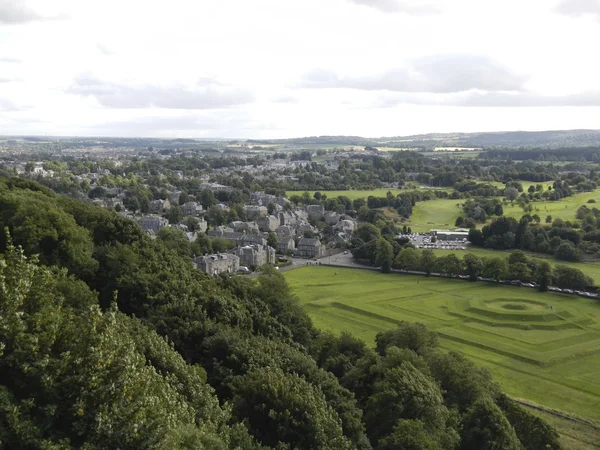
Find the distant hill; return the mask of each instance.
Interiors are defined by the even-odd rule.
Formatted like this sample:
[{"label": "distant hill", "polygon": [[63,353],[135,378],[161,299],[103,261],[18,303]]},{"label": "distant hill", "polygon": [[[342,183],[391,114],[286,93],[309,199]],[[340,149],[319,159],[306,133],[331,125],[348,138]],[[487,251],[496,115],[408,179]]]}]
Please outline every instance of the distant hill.
[{"label": "distant hill", "polygon": [[[250,139],[245,141],[236,139],[228,143],[246,143],[250,145],[305,146],[361,146],[403,148],[429,150],[438,147],[502,149],[527,148],[545,149],[591,147],[600,146],[600,130],[561,130],[559,131],[539,131],[533,132],[519,131],[463,133],[436,133],[402,136],[371,138],[356,136],[313,136],[283,139],[260,140]],[[218,149],[229,141],[224,138],[206,138],[201,139],[187,138],[178,138],[100,137],[0,136],[0,140],[6,146],[42,146],[46,144],[54,144],[64,148],[79,148],[92,147],[145,149],[151,147],[155,149]]]},{"label": "distant hill", "polygon": [[548,148],[571,147],[587,147],[600,145],[600,130],[560,130],[558,131],[538,131],[532,132],[518,131],[496,132],[458,133],[437,133],[403,136],[372,138],[367,138],[356,136],[317,136],[287,139],[267,140],[247,140],[248,144],[311,145],[347,145],[380,146],[404,148],[406,147],[428,149],[438,147],[457,147],[492,148],[496,147],[513,148],[525,147]]}]

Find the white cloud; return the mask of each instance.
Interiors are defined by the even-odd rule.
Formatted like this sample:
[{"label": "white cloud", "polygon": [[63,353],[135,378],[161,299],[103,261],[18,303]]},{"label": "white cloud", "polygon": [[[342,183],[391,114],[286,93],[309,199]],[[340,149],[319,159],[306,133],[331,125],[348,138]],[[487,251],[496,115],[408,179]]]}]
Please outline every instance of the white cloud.
[{"label": "white cloud", "polygon": [[440,11],[436,5],[418,0],[349,0],[352,2],[359,5],[363,5],[371,8],[378,9],[384,12],[393,13],[398,12],[415,15],[421,15],[434,14]]},{"label": "white cloud", "polygon": [[43,16],[41,16],[22,2],[18,0],[0,0],[0,23],[7,24],[13,24],[24,23],[37,20],[41,20]]},{"label": "white cloud", "polygon": [[[32,22],[40,21],[61,19],[65,18],[64,12],[58,6],[62,5],[55,5],[41,4],[41,0],[33,0],[33,5],[31,1],[25,0],[0,0],[0,24],[12,25],[25,24]],[[51,3],[60,3],[62,0],[58,0]]]},{"label": "white cloud", "polygon": [[[392,135],[455,130],[489,130],[597,127],[600,61],[590,56],[590,49],[600,38],[593,2],[562,2],[542,0],[487,2],[479,0],[319,0],[285,1],[277,0],[161,1],[133,0],[0,0],[0,79],[0,129],[2,133],[100,134],[220,137],[275,137],[322,134]],[[565,14],[590,17],[580,20],[566,19]]]},{"label": "white cloud", "polygon": [[503,66],[484,56],[466,55],[433,55],[413,61],[408,67],[365,76],[339,76],[332,71],[322,70],[312,71],[304,76],[301,86],[315,88],[346,88],[366,90],[385,90],[401,92],[422,92],[439,93],[458,92],[474,89],[478,89],[494,91],[522,91],[526,78],[513,73]]},{"label": "white cloud", "polygon": [[494,108],[569,107],[600,107],[600,91],[594,91],[565,95],[545,95],[529,92],[487,92],[475,90],[465,91],[465,92],[437,95],[414,93],[394,93],[378,96],[370,106],[375,108],[384,107],[393,107],[405,104],[433,106],[481,107]]},{"label": "white cloud", "polygon": [[571,16],[583,16],[590,15],[595,17],[600,20],[600,0],[561,0],[555,9],[560,13]]},{"label": "white cloud", "polygon": [[25,108],[21,107],[17,105],[11,100],[6,98],[1,98],[0,96],[0,111],[9,112],[16,111],[20,111],[27,108]]},{"label": "white cloud", "polygon": [[131,85],[119,83],[101,81],[92,76],[80,74],[66,92],[79,95],[95,97],[102,106],[114,108],[156,108],[179,109],[211,109],[228,107],[252,102],[254,98],[251,92],[229,86],[225,86],[214,80],[201,80],[193,87],[178,85]]}]

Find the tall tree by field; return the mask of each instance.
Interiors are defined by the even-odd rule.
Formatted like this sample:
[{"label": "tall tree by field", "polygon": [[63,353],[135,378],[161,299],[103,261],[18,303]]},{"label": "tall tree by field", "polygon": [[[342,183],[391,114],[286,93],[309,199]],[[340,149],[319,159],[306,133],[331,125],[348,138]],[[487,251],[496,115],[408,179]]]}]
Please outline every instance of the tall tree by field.
[{"label": "tall tree by field", "polygon": [[537,265],[534,276],[536,283],[539,285],[538,288],[541,292],[547,291],[552,281],[552,268],[548,262],[542,261]]},{"label": "tall tree by field", "polygon": [[384,238],[381,238],[377,240],[376,247],[375,262],[380,266],[382,273],[390,273],[392,266],[394,257],[394,253],[392,245]]},{"label": "tall tree by field", "polygon": [[394,260],[393,264],[396,268],[404,270],[420,270],[420,259],[419,254],[417,250],[411,247],[408,247],[401,250],[398,254]]}]

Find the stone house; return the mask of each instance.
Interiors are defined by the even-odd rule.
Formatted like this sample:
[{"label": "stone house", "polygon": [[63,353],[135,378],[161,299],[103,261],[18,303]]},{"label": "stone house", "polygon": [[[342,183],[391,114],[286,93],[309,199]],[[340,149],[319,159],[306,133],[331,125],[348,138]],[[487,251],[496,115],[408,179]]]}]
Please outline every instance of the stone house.
[{"label": "stone house", "polygon": [[324,206],[320,205],[308,205],[306,208],[309,217],[315,220],[322,220],[324,216],[325,212]]},{"label": "stone house", "polygon": [[274,231],[280,224],[280,219],[273,215],[268,216],[264,216],[257,219],[258,227],[261,232],[265,232]]},{"label": "stone house", "polygon": [[319,257],[323,255],[323,246],[319,240],[314,238],[302,238],[299,242],[297,247],[296,254],[301,257],[306,257],[315,258]]},{"label": "stone house", "polygon": [[178,205],[179,203],[179,198],[182,192],[177,190],[172,193],[170,197],[170,202],[175,205]]},{"label": "stone house", "polygon": [[234,273],[238,271],[240,263],[239,257],[233,254],[214,254],[210,255],[197,257],[193,260],[195,267],[201,270],[205,273],[211,276],[223,273]]},{"label": "stone house", "polygon": [[260,228],[257,222],[255,221],[248,221],[247,223],[246,221],[247,227],[247,233],[254,234],[259,234],[260,232]]},{"label": "stone house", "polygon": [[279,226],[275,231],[278,237],[278,239],[282,239],[284,237],[294,237],[296,234],[295,229],[290,226],[284,225],[286,226]]},{"label": "stone house", "polygon": [[214,192],[232,192],[233,188],[229,186],[222,185],[217,183],[206,183],[201,185],[201,189],[208,189]]},{"label": "stone house", "polygon": [[309,224],[304,224],[296,227],[296,235],[301,236],[306,232],[310,232],[315,233],[317,229]]},{"label": "stone house", "polygon": [[182,207],[183,211],[186,216],[192,216],[197,217],[202,213],[203,209],[202,205],[196,202],[186,202]]},{"label": "stone house", "polygon": [[247,218],[250,220],[254,220],[262,216],[266,216],[268,212],[266,206],[246,205],[245,204],[244,209],[246,212]]},{"label": "stone house", "polygon": [[232,221],[226,226],[236,232],[244,232],[248,231],[248,226],[246,222],[242,221]]},{"label": "stone house", "polygon": [[277,246],[277,252],[280,254],[285,254],[289,251],[293,252],[296,248],[295,242],[293,238],[288,236],[289,237],[284,237],[279,240]]},{"label": "stone house", "polygon": [[166,200],[155,200],[150,202],[150,211],[157,213],[161,213],[169,210],[171,206],[170,202],[167,198]]},{"label": "stone house", "polygon": [[162,217],[155,215],[149,215],[141,217],[138,221],[139,225],[147,232],[151,231],[155,234],[159,232],[163,228],[169,225],[169,221]]},{"label": "stone house", "polygon": [[232,229],[236,232],[244,232],[250,234],[257,234],[260,232],[258,222],[250,221],[246,222],[242,221],[233,221],[228,224],[228,227]]},{"label": "stone house", "polygon": [[334,227],[335,230],[342,232],[351,234],[354,231],[356,224],[353,220],[345,219],[337,223]]},{"label": "stone house", "polygon": [[260,235],[252,234],[246,234],[248,235],[244,235],[240,241],[241,245],[266,245],[267,241],[267,240],[264,236]]},{"label": "stone house", "polygon": [[202,232],[206,232],[208,225],[207,221],[203,218],[200,218],[199,221],[199,230]]},{"label": "stone house", "polygon": [[230,253],[236,255],[239,259],[241,265],[249,267],[259,267],[266,264],[275,264],[275,249],[266,245],[259,245],[255,244],[253,245],[246,245],[238,247],[230,251]]},{"label": "stone house", "polygon": [[341,215],[335,212],[331,211],[327,211],[324,216],[324,221],[329,225],[334,225],[338,223],[341,217]]},{"label": "stone house", "polygon": [[217,237],[226,239],[231,242],[235,243],[237,245],[247,235],[243,232],[234,232],[231,228],[221,227],[216,227],[206,232],[207,236],[214,238]]}]

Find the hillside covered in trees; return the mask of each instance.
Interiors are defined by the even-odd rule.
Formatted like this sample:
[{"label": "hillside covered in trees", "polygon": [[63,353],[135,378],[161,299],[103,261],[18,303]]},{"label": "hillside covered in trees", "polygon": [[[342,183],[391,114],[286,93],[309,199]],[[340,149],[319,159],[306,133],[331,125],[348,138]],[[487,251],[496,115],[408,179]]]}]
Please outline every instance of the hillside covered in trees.
[{"label": "hillside covered in trees", "polygon": [[266,269],[257,278],[225,277],[209,278],[194,268],[190,259],[171,250],[163,241],[150,239],[136,224],[110,211],[58,195],[35,182],[5,178],[0,180],[0,266],[0,448],[15,449],[234,449],[507,449],[560,449],[556,431],[505,396],[486,370],[478,368],[459,354],[440,350],[436,336],[420,324],[403,323],[395,330],[379,334],[374,343],[367,344],[347,334],[337,336],[315,330],[278,271]]},{"label": "hillside covered in trees", "polygon": [[459,133],[434,133],[417,135],[373,138],[367,138],[355,136],[317,136],[287,139],[265,140],[247,140],[248,144],[310,145],[353,145],[374,146],[383,145],[387,147],[431,149],[437,147],[493,148],[495,147],[510,148],[532,147],[543,148],[600,146],[600,130],[552,130],[550,131],[533,131],[529,132],[521,131],[491,132]]}]

